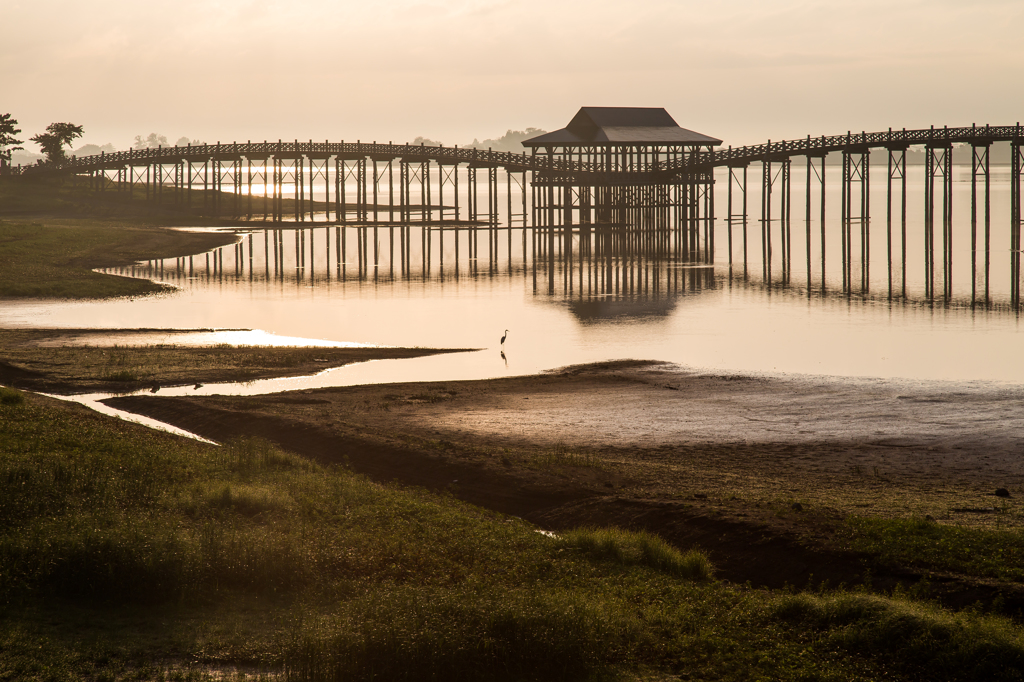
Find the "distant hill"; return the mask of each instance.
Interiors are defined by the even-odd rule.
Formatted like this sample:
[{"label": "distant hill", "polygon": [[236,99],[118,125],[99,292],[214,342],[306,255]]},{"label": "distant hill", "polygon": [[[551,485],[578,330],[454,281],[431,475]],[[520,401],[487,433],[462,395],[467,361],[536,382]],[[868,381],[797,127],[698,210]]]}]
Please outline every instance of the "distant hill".
[{"label": "distant hill", "polygon": [[73,151],[72,155],[78,157],[96,155],[102,153],[100,152],[109,154],[117,151],[111,142],[110,143],[100,146],[93,144],[87,144]]}]

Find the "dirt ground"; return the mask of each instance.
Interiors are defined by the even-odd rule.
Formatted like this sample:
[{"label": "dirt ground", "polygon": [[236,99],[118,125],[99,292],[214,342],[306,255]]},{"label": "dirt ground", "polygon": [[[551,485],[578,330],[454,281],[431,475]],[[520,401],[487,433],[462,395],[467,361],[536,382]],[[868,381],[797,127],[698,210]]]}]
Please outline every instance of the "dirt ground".
[{"label": "dirt ground", "polygon": [[[486,381],[362,386],[249,397],[164,398],[134,397],[111,399],[110,405],[151,416],[217,441],[257,434],[319,461],[346,465],[375,479],[447,491],[470,502],[528,519],[553,530],[584,524],[609,524],[655,530],[680,546],[704,546],[727,579],[773,586],[823,581],[855,583],[864,575],[865,559],[844,551],[835,538],[837,526],[850,514],[905,518],[930,516],[940,523],[1002,528],[1024,526],[1018,501],[1024,492],[1024,392],[1018,388],[853,380],[785,379],[704,374],[665,364],[627,361],[568,368],[543,375]],[[967,604],[993,588],[976,581],[966,586],[950,576],[950,591]],[[873,578],[882,585],[919,578],[914,574],[897,572]],[[1012,497],[996,497],[996,488],[1008,488]]]}]

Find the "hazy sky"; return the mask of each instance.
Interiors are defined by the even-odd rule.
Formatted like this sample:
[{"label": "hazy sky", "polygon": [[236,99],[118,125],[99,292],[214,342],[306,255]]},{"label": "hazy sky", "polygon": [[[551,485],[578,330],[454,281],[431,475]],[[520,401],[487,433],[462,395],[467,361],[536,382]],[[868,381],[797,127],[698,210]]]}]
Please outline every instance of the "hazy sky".
[{"label": "hazy sky", "polygon": [[28,138],[55,120],[84,125],[86,142],[127,148],[135,135],[158,132],[173,141],[184,135],[210,142],[267,138],[403,142],[421,135],[453,145],[531,126],[552,130],[564,126],[580,106],[665,106],[680,125],[738,144],[864,129],[1013,123],[1024,118],[1024,0],[753,1],[485,0],[354,2],[347,0],[3,0],[0,46],[0,113],[11,112]]}]

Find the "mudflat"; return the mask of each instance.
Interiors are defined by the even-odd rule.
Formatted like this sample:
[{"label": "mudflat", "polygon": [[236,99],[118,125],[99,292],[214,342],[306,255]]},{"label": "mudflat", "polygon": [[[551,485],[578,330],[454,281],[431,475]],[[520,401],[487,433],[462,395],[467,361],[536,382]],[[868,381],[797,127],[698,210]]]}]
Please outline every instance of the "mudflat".
[{"label": "mudflat", "polygon": [[[160,419],[217,441],[257,434],[317,460],[347,465],[376,479],[443,490],[474,503],[523,517],[554,530],[588,523],[652,529],[679,545],[707,548],[726,578],[774,586],[812,581],[855,582],[865,575],[865,558],[843,548],[842,522],[852,516],[913,519],[972,528],[1020,528],[1024,523],[1018,501],[1024,492],[1024,392],[1020,387],[816,378],[770,378],[702,373],[656,362],[623,361],[568,368],[536,376],[484,381],[396,384],[313,390],[254,397],[167,398],[142,396],[110,399],[113,406]],[[950,587],[968,603],[989,588],[1017,593],[1017,586],[966,585],[949,575]],[[897,572],[874,579],[899,581],[920,576]]]}]

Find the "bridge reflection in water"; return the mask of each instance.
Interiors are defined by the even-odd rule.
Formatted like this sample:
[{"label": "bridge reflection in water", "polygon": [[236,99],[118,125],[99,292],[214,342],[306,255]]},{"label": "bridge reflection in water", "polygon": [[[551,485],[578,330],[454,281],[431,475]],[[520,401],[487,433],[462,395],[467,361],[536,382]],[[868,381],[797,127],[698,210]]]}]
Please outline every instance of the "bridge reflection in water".
[{"label": "bridge reflection in water", "polygon": [[[907,290],[918,294],[891,298],[885,286],[852,290],[835,276],[822,284],[814,279],[826,269],[822,260],[807,278],[776,274],[774,281],[739,263],[712,265],[660,249],[633,249],[624,229],[608,226],[572,234],[572,249],[563,250],[560,238],[551,251],[547,230],[530,228],[465,229],[442,224],[351,226],[306,226],[249,230],[234,244],[195,256],[150,261],[127,267],[106,269],[107,273],[156,279],[183,288],[231,285],[270,290],[315,288],[441,286],[484,280],[520,280],[533,295],[564,302],[578,319],[592,319],[627,316],[646,317],[670,314],[680,298],[727,288],[751,289],[775,295],[841,299],[853,303],[967,308],[980,306],[965,290],[961,296],[944,299],[927,298],[919,270]],[[1004,296],[983,306],[990,311],[1019,313],[1019,309]]]},{"label": "bridge reflection in water", "polygon": [[713,266],[673,257],[669,254],[621,249],[628,241],[612,226],[573,237],[574,248],[567,252],[561,251],[562,239],[550,251],[546,231],[529,228],[494,228],[484,231],[437,225],[333,226],[262,229],[242,235],[238,242],[200,255],[149,261],[132,266],[105,269],[111,274],[150,278],[184,288],[220,283],[286,287],[387,285],[425,283],[437,284],[484,278],[517,278],[530,284],[535,294],[618,300],[646,300],[697,292],[718,286]]}]

